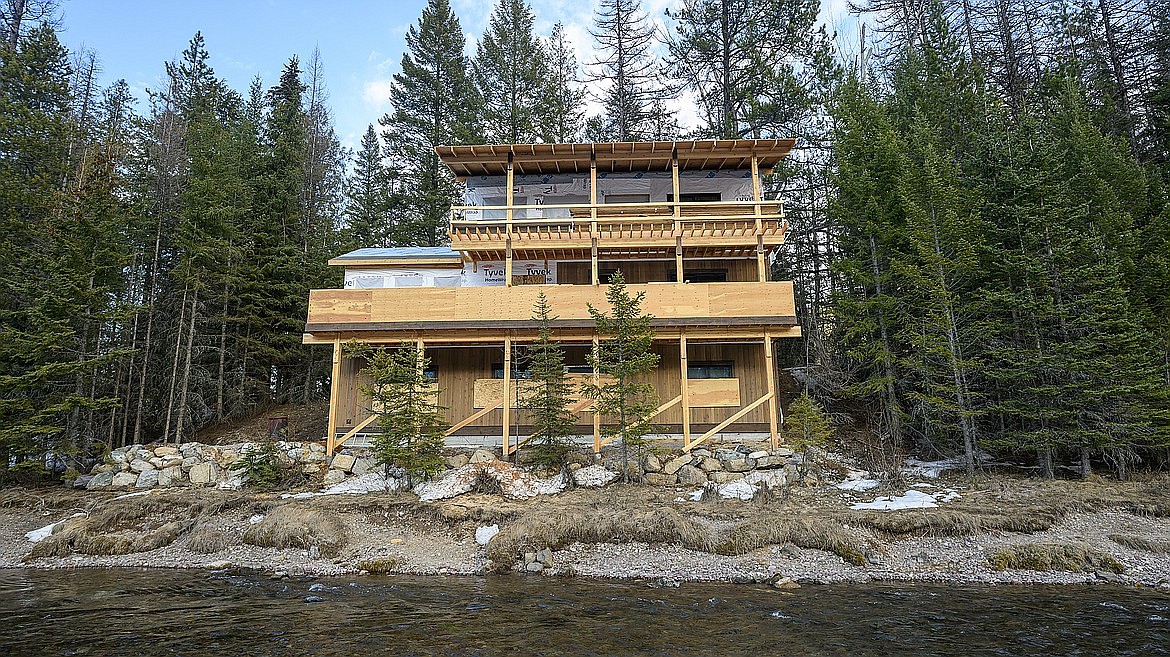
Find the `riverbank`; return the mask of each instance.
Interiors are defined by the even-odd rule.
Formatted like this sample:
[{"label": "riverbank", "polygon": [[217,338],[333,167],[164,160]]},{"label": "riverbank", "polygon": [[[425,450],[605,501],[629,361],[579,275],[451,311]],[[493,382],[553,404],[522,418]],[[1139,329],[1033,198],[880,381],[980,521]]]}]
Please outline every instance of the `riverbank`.
[{"label": "riverbank", "polygon": [[[613,485],[513,501],[494,493],[472,493],[427,503],[408,492],[300,496],[207,489],[155,489],[132,494],[58,489],[8,490],[0,494],[0,567],[37,569],[143,567],[220,569],[237,566],[292,576],[324,576],[364,572],[414,574],[473,574],[508,571],[536,575],[644,579],[667,585],[680,581],[812,583],[895,581],[1053,584],[1107,582],[1170,588],[1170,480],[1162,478],[1144,482],[1052,481],[1004,477],[972,482],[947,472],[942,479],[901,490],[856,492],[835,488],[791,488],[747,500],[700,496],[690,489]],[[916,490],[948,491],[933,508],[880,511],[853,508],[884,493],[895,497]]]}]

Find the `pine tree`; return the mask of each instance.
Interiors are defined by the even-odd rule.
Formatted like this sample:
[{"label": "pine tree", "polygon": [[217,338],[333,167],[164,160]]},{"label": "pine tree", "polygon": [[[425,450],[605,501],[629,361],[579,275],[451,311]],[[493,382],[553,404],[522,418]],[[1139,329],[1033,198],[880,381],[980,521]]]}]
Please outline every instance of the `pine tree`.
[{"label": "pine tree", "polygon": [[530,421],[532,425],[532,461],[542,467],[558,469],[564,466],[568,454],[572,448],[572,437],[574,433],[574,419],[568,408],[571,400],[572,386],[567,380],[564,367],[564,352],[559,342],[553,339],[551,325],[556,319],[552,314],[547,297],[541,292],[533,309],[533,320],[538,326],[538,336],[528,349],[530,378],[527,383],[523,405],[530,413]]},{"label": "pine tree", "polygon": [[391,212],[394,204],[389,172],[383,163],[381,143],[371,123],[361,141],[361,146],[354,159],[354,167],[347,182],[347,202],[344,210],[347,220],[345,240],[351,248],[375,247],[388,247],[397,245]]},{"label": "pine tree", "polygon": [[591,33],[597,44],[597,57],[590,65],[595,69],[590,81],[603,83],[606,87],[602,97],[604,109],[604,130],[610,140],[626,142],[646,140],[651,101],[666,95],[660,86],[657,67],[651,48],[657,36],[656,30],[642,10],[640,0],[602,0],[595,16],[595,24]]},{"label": "pine tree", "polygon": [[378,461],[386,467],[404,468],[409,478],[417,475],[428,477],[440,471],[443,466],[442,452],[447,425],[443,413],[445,409],[437,403],[438,391],[435,384],[425,373],[430,361],[413,343],[405,342],[395,349],[373,347],[367,344],[350,342],[346,347],[347,357],[364,359],[366,364],[361,373],[370,381],[359,385],[360,391],[372,400],[371,412],[377,414],[382,433],[374,439],[373,450]]},{"label": "pine tree", "polygon": [[542,91],[548,77],[548,64],[540,41],[533,31],[534,16],[530,7],[521,0],[499,0],[489,19],[489,26],[478,45],[472,68],[479,96],[482,100],[482,121],[483,135],[489,143],[528,143],[536,140],[540,130],[540,116],[542,109]]},{"label": "pine tree", "polygon": [[800,453],[802,457],[798,472],[799,479],[803,481],[809,472],[815,472],[818,453],[828,449],[832,439],[832,429],[823,409],[808,393],[804,391],[790,406],[784,422],[784,438],[794,451]]},{"label": "pine tree", "polygon": [[547,62],[547,71],[539,103],[538,129],[540,140],[547,143],[567,143],[580,139],[584,121],[585,91],[579,85],[579,68],[574,49],[565,34],[563,25],[559,22],[554,25],[545,45],[545,58]]},{"label": "pine tree", "polygon": [[463,54],[466,39],[448,0],[429,0],[417,24],[410,27],[406,36],[408,52],[403,55],[400,73],[395,74],[389,97],[393,110],[380,119],[388,154],[403,174],[403,183],[410,191],[411,215],[401,228],[402,243],[435,246],[440,242],[456,192],[454,181],[435,153],[435,146],[470,143],[479,132],[475,119],[476,95],[469,73],[469,62]]},{"label": "pine tree", "polygon": [[650,420],[658,405],[657,394],[652,384],[645,382],[645,377],[657,368],[660,357],[652,351],[653,332],[650,326],[654,316],[642,313],[641,305],[645,292],[630,296],[622,273],[619,269],[611,278],[606,294],[610,313],[602,311],[589,304],[588,308],[601,338],[595,351],[588,355],[588,362],[606,379],[598,383],[587,383],[582,388],[583,394],[595,402],[595,412],[608,420],[603,430],[606,436],[621,438],[623,463],[623,480],[629,482],[629,450],[643,448],[652,429]]}]

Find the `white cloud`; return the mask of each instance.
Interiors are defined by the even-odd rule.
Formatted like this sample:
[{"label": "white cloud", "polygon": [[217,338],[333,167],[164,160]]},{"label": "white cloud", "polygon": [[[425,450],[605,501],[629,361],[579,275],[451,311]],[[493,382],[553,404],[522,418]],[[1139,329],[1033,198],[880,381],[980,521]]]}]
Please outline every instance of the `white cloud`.
[{"label": "white cloud", "polygon": [[366,82],[363,89],[363,99],[368,106],[380,112],[389,109],[389,98],[392,81],[391,79],[380,79]]}]

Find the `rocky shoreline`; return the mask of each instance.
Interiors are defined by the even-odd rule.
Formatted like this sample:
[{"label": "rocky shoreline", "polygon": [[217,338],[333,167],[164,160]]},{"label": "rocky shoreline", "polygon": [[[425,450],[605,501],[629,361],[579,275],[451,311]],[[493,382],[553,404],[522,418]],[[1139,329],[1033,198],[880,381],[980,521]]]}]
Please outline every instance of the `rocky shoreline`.
[{"label": "rocky shoreline", "polygon": [[[858,493],[831,487],[795,489],[782,501],[693,495],[690,486],[658,487],[613,484],[601,489],[582,488],[526,500],[506,499],[498,493],[469,493],[425,503],[409,491],[338,495],[258,493],[210,489],[150,489],[122,495],[96,491],[6,491],[0,499],[0,567],[51,569],[90,568],[136,568],[255,569],[279,578],[366,574],[472,575],[510,571],[516,576],[566,576],[632,579],[668,586],[684,581],[766,582],[782,587],[821,583],[908,582],[1015,584],[1123,584],[1170,589],[1170,553],[1149,546],[1170,536],[1170,516],[1132,506],[1126,499],[1149,499],[1151,486],[1162,492],[1165,483],[1099,486],[1087,492],[1105,504],[1071,507],[1054,518],[1051,504],[1066,503],[1080,482],[994,481],[980,488],[947,481],[949,489],[962,490],[962,500],[938,507],[880,513],[850,511]],[[993,567],[991,555],[1006,548],[1070,544],[1104,552],[1120,568],[1093,566],[1037,570]],[[996,514],[1015,504],[1021,513],[1050,514],[1050,526],[1017,530],[959,531],[928,524],[963,513],[976,515],[997,503]],[[724,538],[796,521],[806,532],[778,541],[766,536],[734,549],[668,533],[693,530]],[[618,514],[635,514],[631,525],[589,530],[586,526],[597,509],[617,509]],[[806,527],[812,518],[822,518],[858,548],[842,550],[814,534],[831,530]],[[663,518],[683,525],[683,530],[663,529],[662,540],[645,540],[638,527],[663,524]],[[570,530],[554,538],[532,530],[565,518]],[[891,521],[910,521],[931,529],[894,534]],[[269,536],[290,533],[292,544],[266,544],[263,529]],[[303,517],[307,533],[277,525]],[[156,547],[141,538],[165,534],[169,526],[175,530]],[[500,544],[521,546],[500,559]],[[223,539],[210,547],[198,539],[210,535]],[[41,540],[56,546],[37,554]],[[313,527],[328,526],[329,532],[313,534]],[[47,534],[34,543],[28,534]],[[608,515],[598,523],[614,523]]]}]

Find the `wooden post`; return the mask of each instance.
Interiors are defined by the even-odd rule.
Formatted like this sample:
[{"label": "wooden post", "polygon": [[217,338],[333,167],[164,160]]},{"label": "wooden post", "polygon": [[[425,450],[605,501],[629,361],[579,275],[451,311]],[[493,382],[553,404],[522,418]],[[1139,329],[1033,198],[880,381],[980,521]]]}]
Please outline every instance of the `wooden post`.
[{"label": "wooden post", "polygon": [[337,405],[341,387],[341,347],[340,338],[334,339],[330,396],[327,435],[327,453],[332,454],[336,437],[337,425],[338,420],[337,416],[338,412]]},{"label": "wooden post", "polygon": [[510,438],[511,404],[511,372],[512,340],[510,336],[506,336],[504,346],[503,383],[502,428],[502,450],[505,457],[511,453]]},{"label": "wooden post", "polygon": [[688,369],[688,354],[687,339],[684,331],[680,333],[680,375],[682,426],[684,441],[684,445],[689,444],[691,439],[691,432],[690,427],[691,415],[689,401]]},{"label": "wooden post", "polygon": [[506,169],[506,250],[505,273],[505,286],[512,286],[513,258],[512,249],[513,214],[514,192],[514,180],[513,155],[509,153]]},{"label": "wooden post", "polygon": [[[600,453],[601,449],[601,417],[596,405],[593,406],[593,419],[594,449],[595,453]],[[600,383],[600,374],[596,365],[593,370],[593,383],[595,387],[599,387]],[[599,338],[595,335],[592,340],[593,346],[593,351],[595,358],[599,353]]]},{"label": "wooden post", "polygon": [[757,265],[759,282],[767,282],[767,275],[766,255],[763,243],[762,208],[762,196],[758,162],[758,157],[753,155],[751,161],[751,172],[754,204],[755,226],[757,241]]},{"label": "wooden post", "polygon": [[676,274],[676,281],[680,283],[684,282],[683,253],[683,234],[681,222],[680,189],[677,148],[672,153],[672,166],[673,214],[673,230],[676,240],[675,260]]},{"label": "wooden post", "polygon": [[770,397],[768,402],[770,443],[773,450],[777,449],[779,445],[778,422],[778,401],[776,393],[773,346],[774,348],[770,332],[764,331],[764,339],[765,373],[767,377],[767,390]]},{"label": "wooden post", "polygon": [[598,252],[598,246],[597,201],[597,169],[595,155],[591,150],[590,169],[590,202],[591,206],[590,210],[591,222],[590,228],[591,242],[591,275],[592,285],[596,286],[600,284],[599,277]]}]

